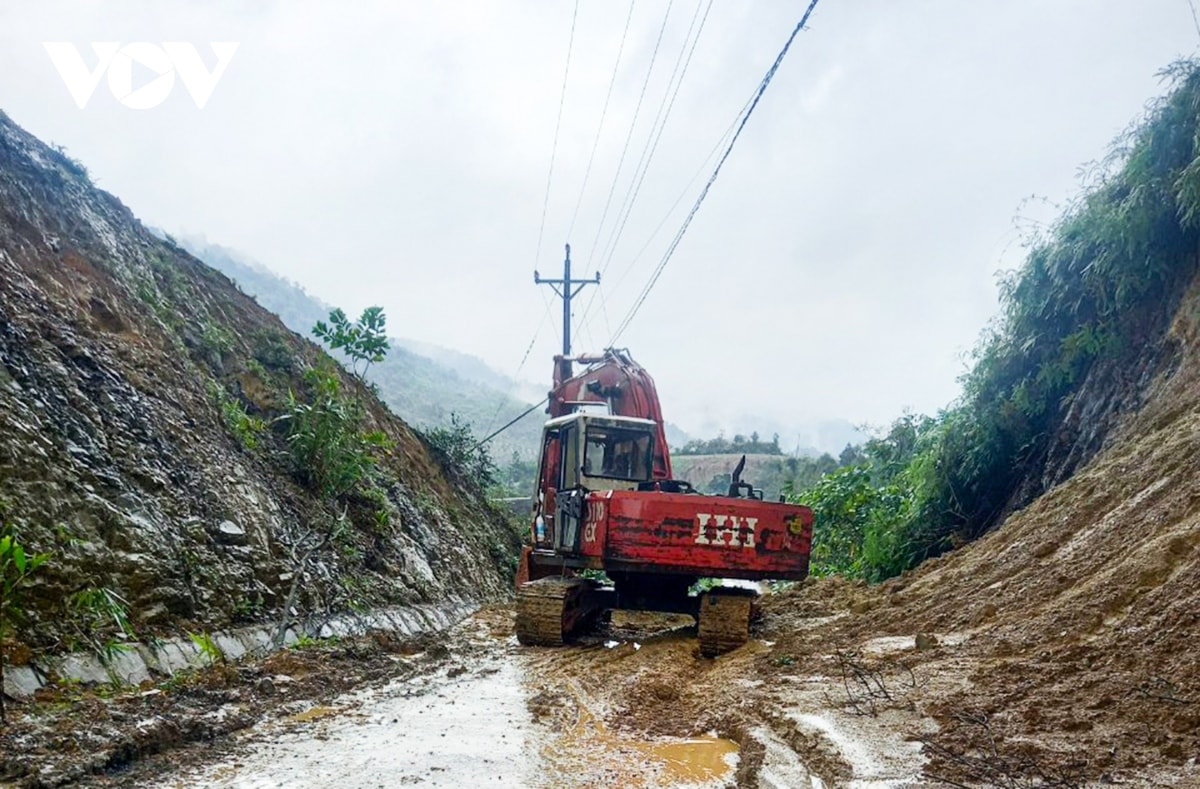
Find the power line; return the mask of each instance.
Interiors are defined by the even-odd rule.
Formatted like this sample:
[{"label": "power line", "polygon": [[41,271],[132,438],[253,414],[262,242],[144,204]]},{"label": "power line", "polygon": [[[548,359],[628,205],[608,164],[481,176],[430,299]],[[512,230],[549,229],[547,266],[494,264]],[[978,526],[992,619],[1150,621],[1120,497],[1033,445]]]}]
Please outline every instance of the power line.
[{"label": "power line", "polygon": [[588,183],[599,141],[603,130],[607,112],[617,77],[631,21],[636,0],[631,0],[629,9],[613,69],[613,73],[608,87],[597,130],[589,157],[580,191],[567,233],[567,238],[571,237],[575,224]]},{"label": "power line", "polygon": [[687,195],[696,181],[704,172],[711,160],[715,159],[721,150],[734,133],[742,116],[753,100],[753,94],[735,116],[732,122],[708,152],[685,186],[679,193],[660,221],[612,284],[611,289],[616,292],[674,213],[676,209]]},{"label": "power line", "polygon": [[607,310],[606,298],[602,290],[600,293],[601,312],[604,323],[605,332],[611,334],[611,327]]},{"label": "power line", "polygon": [[812,0],[761,82],[754,98],[742,119],[736,132],[679,230],[676,234],[650,279],[610,340],[609,345],[613,345],[636,315],[678,246],[736,144],[758,104],[795,39],[806,23],[819,0]]},{"label": "power line", "polygon": [[[604,252],[605,261],[601,269],[602,274],[606,273],[639,193],[681,87],[712,5],[712,0],[708,0],[708,6],[697,30],[696,25],[704,0],[699,1],[664,94],[664,101],[660,105],[627,191],[615,225],[611,233]],[[696,29],[696,36],[692,38],[692,29]]]},{"label": "power line", "polygon": [[[563,79],[553,141],[542,213],[534,262],[535,268],[540,257],[540,251],[543,241],[558,141],[564,106],[579,5],[579,0],[576,0],[573,12]],[[518,377],[529,357],[549,314],[549,305],[543,294],[545,311],[528,345],[513,377],[514,381]],[[499,403],[485,430],[491,428],[508,398],[507,394],[502,393]],[[500,432],[496,431],[489,439]]]},{"label": "power line", "polygon": [[605,223],[612,200],[636,125],[637,119],[647,90],[670,14],[674,0],[669,0],[667,7],[655,44],[635,109],[628,133],[620,155],[616,172],[608,194],[594,240],[588,254],[588,267],[590,267],[595,254],[595,250]]},{"label": "power line", "polygon": [[501,433],[514,425],[522,419],[549,401],[547,396],[504,425],[493,432],[476,444],[477,448],[482,446]]},{"label": "power line", "polygon": [[[628,326],[640,309],[665,267],[674,253],[736,144],[758,104],[798,34],[803,30],[819,0],[812,0],[761,82],[756,93],[742,117],[737,129],[717,164],[713,172],[655,270],[652,276],[641,292],[637,300],[623,319],[608,344],[612,346]],[[481,446],[532,412],[546,402],[547,398],[534,405],[502,427],[490,434],[476,446]],[[658,42],[661,43],[662,30],[660,29]],[[656,56],[658,49],[657,42],[654,50]],[[648,70],[646,83],[648,83],[650,72]],[[573,39],[574,20],[571,27]],[[642,93],[643,97],[646,87],[644,83]],[[667,20],[664,16],[663,30]],[[630,142],[627,136],[626,149]],[[639,97],[638,109],[642,103]],[[612,189],[608,197],[611,201]],[[650,68],[652,72],[653,57]],[[668,5],[668,17],[670,9]],[[527,349],[526,359],[529,353]]]},{"label": "power line", "polygon": [[570,64],[579,5],[579,0],[576,0],[573,13],[563,80],[556,122],[546,188],[537,244],[535,255],[534,266],[537,267],[542,244],[552,182],[557,146],[561,124],[570,68]]},{"label": "power line", "polygon": [[[676,209],[690,191],[693,185],[709,166],[709,162],[715,159],[736,130],[740,120],[754,100],[753,92],[738,111],[729,125],[710,149],[653,230],[614,281],[610,279],[611,284],[607,289],[613,292],[617,291],[674,213]],[[605,301],[605,289],[601,288],[596,292],[600,295],[607,335],[612,336]],[[583,316],[587,317],[587,309]]]},{"label": "power line", "polygon": [[[549,307],[547,302],[546,311],[543,315],[528,345],[512,379],[515,382],[528,359],[535,344],[540,334],[541,329],[545,324],[546,320],[549,316]],[[497,406],[484,430],[490,430],[503,409],[510,396],[502,391]]]},{"label": "power line", "polygon": [[[547,320],[551,318],[550,305],[544,291],[539,290],[544,306],[544,311],[530,341],[525,350],[520,362],[511,378],[515,383],[518,379],[520,374],[528,360],[534,347]],[[496,408],[484,430],[490,430],[509,398],[507,393],[502,392]]]},{"label": "power line", "polygon": [[[602,255],[604,262],[600,269],[602,277],[607,272],[634,206],[684,80],[713,4],[713,0],[709,0],[701,18],[700,12],[705,0],[699,0],[674,68],[668,81],[664,97],[671,96],[660,107],[647,137],[647,141],[626,193],[622,206],[618,213],[618,217]],[[590,295],[583,312],[581,322],[587,321],[597,296],[598,291]],[[696,27],[697,18],[700,18],[700,25]],[[694,38],[691,33],[696,30]]]}]

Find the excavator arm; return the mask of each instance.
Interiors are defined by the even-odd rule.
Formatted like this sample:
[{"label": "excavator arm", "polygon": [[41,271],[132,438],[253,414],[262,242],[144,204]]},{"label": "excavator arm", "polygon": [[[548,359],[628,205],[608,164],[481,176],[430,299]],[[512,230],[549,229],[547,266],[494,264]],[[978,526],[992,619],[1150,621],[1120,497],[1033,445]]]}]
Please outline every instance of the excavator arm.
[{"label": "excavator arm", "polygon": [[[653,379],[646,370],[634,361],[627,350],[610,348],[599,355],[586,355],[572,358],[555,356],[553,387],[549,393],[547,411],[552,418],[570,415],[586,405],[605,404],[612,415],[634,417],[652,420],[657,425],[653,458],[653,479],[671,479],[671,464],[661,409]],[[582,372],[573,375],[573,362],[586,366]]]}]

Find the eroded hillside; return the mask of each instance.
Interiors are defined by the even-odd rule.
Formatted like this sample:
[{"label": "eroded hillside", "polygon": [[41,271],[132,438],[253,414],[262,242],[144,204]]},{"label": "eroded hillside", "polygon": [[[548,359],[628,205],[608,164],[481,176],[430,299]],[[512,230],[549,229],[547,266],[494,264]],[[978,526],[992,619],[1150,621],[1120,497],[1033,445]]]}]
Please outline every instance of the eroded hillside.
[{"label": "eroded hillside", "polygon": [[[917,572],[873,588],[827,579],[773,602],[767,623],[778,638],[775,661],[761,664],[772,675],[789,675],[778,655],[817,656],[817,665],[836,675],[839,651],[869,656],[871,644],[909,645],[867,664],[882,672],[898,700],[877,699],[881,708],[914,706],[909,732],[926,738],[927,773],[974,785],[1082,785],[1085,781],[1124,782],[1139,786],[1187,785],[1200,780],[1200,649],[1200,458],[1200,282],[1196,280],[1174,316],[1166,340],[1179,350],[1174,362],[1145,382],[1143,407],[1117,423],[1108,445],[1086,466],[980,540],[922,566]],[[922,714],[936,721],[939,731],[922,733],[916,722]],[[914,672],[918,688],[908,688],[900,663]],[[911,649],[918,635],[928,636],[920,651]]]},{"label": "eroded hillside", "polygon": [[[276,619],[288,594],[300,615],[411,602],[496,597],[508,586],[503,572],[515,538],[465,479],[451,480],[422,438],[380,404],[371,392],[216,272],[172,244],[155,238],[116,198],[92,187],[82,166],[38,141],[0,113],[0,492],[27,548],[51,554],[30,591],[31,620],[17,639],[37,649],[59,650],[78,645],[90,613],[73,606],[81,592],[107,589],[126,602],[129,620],[139,637]],[[373,446],[362,445],[361,479],[336,489],[319,483],[289,440],[297,423],[297,405],[362,410],[347,441],[378,432]]]}]

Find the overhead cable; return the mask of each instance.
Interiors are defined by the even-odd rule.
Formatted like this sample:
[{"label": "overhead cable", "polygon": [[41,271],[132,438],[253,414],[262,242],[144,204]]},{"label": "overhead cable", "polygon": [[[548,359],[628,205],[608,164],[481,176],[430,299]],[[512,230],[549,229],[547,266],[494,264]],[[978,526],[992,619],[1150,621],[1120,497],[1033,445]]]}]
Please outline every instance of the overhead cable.
[{"label": "overhead cable", "polygon": [[[628,187],[625,197],[603,254],[604,262],[600,270],[603,277],[611,263],[617,245],[632,211],[672,110],[712,6],[713,0],[709,0],[697,29],[696,24],[704,0],[698,4],[685,38],[661,104],[651,128],[643,151]],[[696,36],[692,39],[692,29],[696,29]]]},{"label": "overhead cable", "polygon": [[608,344],[612,347],[636,315],[678,246],[736,144],[758,104],[798,34],[804,27],[819,0],[812,0],[761,82],[754,98],[742,119],[737,130],[710,177],[637,300],[621,322]]},{"label": "overhead cable", "polygon": [[597,244],[604,226],[619,179],[640,112],[670,15],[673,0],[669,0],[658,34],[647,70],[626,138],[619,158],[616,172],[609,190],[595,236],[588,254],[587,268],[591,268]]},{"label": "overhead cable", "polygon": [[[573,12],[562,85],[553,141],[542,212],[534,261],[534,269],[538,267],[551,189],[558,141],[564,107],[579,6],[579,0],[576,0]],[[550,308],[546,303],[546,313],[540,321],[513,377],[515,379],[521,372],[539,336]],[[489,429],[503,408],[507,395],[502,393],[501,398],[493,415],[485,429]]]},{"label": "overhead cable", "polygon": [[537,268],[542,244],[552,182],[558,141],[566,95],[573,43],[580,0],[576,0],[573,13],[562,86],[560,94],[560,103],[557,116],[547,179],[547,183],[533,268]]},{"label": "overhead cable", "polygon": [[[668,80],[662,103],[651,126],[637,166],[631,179],[622,204],[601,256],[605,260],[599,270],[602,278],[606,275],[653,158],[689,67],[712,6],[713,0],[704,5],[704,0],[699,0],[671,75]],[[581,321],[587,323],[600,288],[590,294],[582,314]],[[701,7],[705,10],[701,18]]]},{"label": "overhead cable", "polygon": [[616,81],[631,21],[636,0],[631,0],[630,5],[607,92],[601,113],[600,119],[587,164],[583,180],[566,237],[570,239],[578,215],[590,176],[596,153],[603,129],[609,105]]}]

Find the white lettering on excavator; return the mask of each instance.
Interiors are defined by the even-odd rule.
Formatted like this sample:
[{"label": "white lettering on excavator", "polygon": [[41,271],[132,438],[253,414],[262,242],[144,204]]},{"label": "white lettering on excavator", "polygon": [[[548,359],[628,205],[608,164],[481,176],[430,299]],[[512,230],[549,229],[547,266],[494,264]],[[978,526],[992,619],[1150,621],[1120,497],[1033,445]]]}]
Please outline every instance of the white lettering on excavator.
[{"label": "white lettering on excavator", "polygon": [[592,501],[589,506],[588,515],[585,525],[583,538],[585,543],[590,544],[596,542],[597,536],[597,527],[599,522],[603,520],[606,514],[605,504],[600,501]]},{"label": "white lettering on excavator", "polygon": [[755,544],[755,532],[758,518],[725,515],[697,514],[695,543],[701,545],[718,545],[732,547],[753,548]]}]

